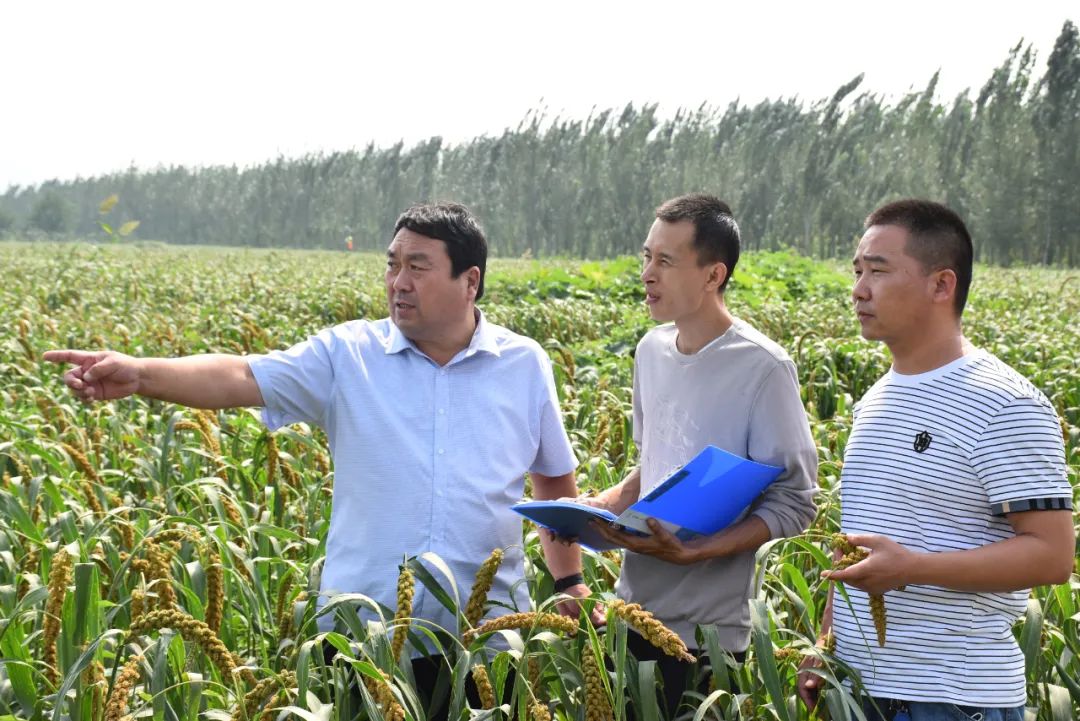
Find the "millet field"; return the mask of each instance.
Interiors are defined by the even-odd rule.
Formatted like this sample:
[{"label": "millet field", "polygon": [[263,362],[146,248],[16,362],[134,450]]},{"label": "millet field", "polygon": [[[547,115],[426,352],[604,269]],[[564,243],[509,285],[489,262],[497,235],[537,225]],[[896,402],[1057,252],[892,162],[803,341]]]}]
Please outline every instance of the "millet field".
[{"label": "millet field", "polygon": [[[628,624],[674,655],[685,652],[647,610],[613,602],[612,586],[621,560],[618,553],[584,554],[586,580],[609,614],[606,628],[555,615],[552,587],[535,528],[525,529],[526,579],[533,605],[491,624],[485,590],[502,552],[496,549],[475,578],[448,578],[436,554],[402,559],[397,608],[380,608],[384,623],[362,626],[352,608],[373,603],[359,594],[334,597],[323,611],[337,618],[337,631],[320,634],[314,617],[335,475],[322,431],[299,425],[268,434],[254,409],[210,413],[137,398],[84,407],[62,386],[62,368],[39,360],[51,348],[109,348],[140,356],[210,352],[257,353],[288,346],[331,324],[386,315],[381,255],[318,251],[0,243],[0,683],[0,719],[195,721],[237,719],[423,719],[406,648],[422,637],[446,650],[443,679],[454,719],[624,720],[630,704],[644,721],[664,718],[655,701],[655,664],[633,662],[625,650]],[[727,296],[730,309],[784,346],[798,365],[806,411],[819,452],[819,514],[804,536],[773,541],[759,550],[750,654],[741,666],[718,650],[699,669],[709,682],[686,719],[859,719],[844,665],[814,643],[829,584],[819,574],[831,566],[830,536],[839,525],[838,483],[853,405],[890,364],[885,347],[861,340],[849,303],[850,274],[844,266],[777,252],[744,255]],[[554,363],[565,423],[579,460],[578,479],[583,492],[615,484],[636,461],[630,426],[632,354],[637,341],[653,324],[643,307],[636,257],[602,262],[495,259],[489,265],[483,308],[489,319],[540,341]],[[1073,488],[1080,468],[1080,279],[1075,271],[978,267],[965,320],[966,335],[1034,381],[1058,409]],[[1080,717],[1080,579],[1034,590],[1015,632],[1026,657],[1029,719],[1064,721]],[[828,690],[812,715],[795,698],[796,667],[807,653],[823,656]],[[458,629],[435,629],[410,619],[414,585],[422,584],[458,613]],[[471,709],[462,688],[470,674],[481,689],[482,707]],[[495,653],[484,647],[489,633],[501,633],[510,650]],[[700,647],[717,649],[715,631],[702,627]],[[323,660],[327,645],[339,651],[331,664]],[[359,677],[359,694],[346,690]]]}]

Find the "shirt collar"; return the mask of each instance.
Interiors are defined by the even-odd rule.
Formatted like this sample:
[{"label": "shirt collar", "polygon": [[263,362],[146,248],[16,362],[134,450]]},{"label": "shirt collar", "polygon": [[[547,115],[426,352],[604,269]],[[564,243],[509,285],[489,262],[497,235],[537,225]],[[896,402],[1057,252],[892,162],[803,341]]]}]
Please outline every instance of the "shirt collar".
[{"label": "shirt collar", "polygon": [[[463,351],[459,353],[451,363],[467,358],[481,351],[489,353],[497,357],[501,355],[495,332],[479,308],[474,308],[477,324],[469,344]],[[395,354],[410,349],[417,353],[424,355],[413,342],[404,335],[392,320],[389,321],[390,328],[386,346],[386,354]]]}]

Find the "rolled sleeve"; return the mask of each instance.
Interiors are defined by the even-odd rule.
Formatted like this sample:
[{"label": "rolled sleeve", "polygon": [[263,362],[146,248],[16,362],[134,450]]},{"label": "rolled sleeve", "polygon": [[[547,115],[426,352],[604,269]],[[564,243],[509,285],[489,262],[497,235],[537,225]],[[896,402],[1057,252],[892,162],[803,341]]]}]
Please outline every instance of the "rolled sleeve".
[{"label": "rolled sleeve", "polygon": [[985,489],[995,515],[1032,510],[1072,510],[1072,489],[1068,481],[1063,440],[1058,419],[1051,406],[1034,398],[1020,397],[1005,405],[996,412],[980,436],[971,455],[972,464]]}]

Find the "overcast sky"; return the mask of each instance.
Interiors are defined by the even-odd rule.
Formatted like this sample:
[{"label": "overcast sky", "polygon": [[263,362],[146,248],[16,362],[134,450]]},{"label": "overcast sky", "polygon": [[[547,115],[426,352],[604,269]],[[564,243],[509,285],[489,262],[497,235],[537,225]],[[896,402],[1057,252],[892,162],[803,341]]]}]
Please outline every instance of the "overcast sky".
[{"label": "overcast sky", "polygon": [[550,115],[585,117],[593,109],[656,101],[666,115],[681,107],[785,97],[818,100],[860,72],[866,72],[863,88],[892,97],[923,85],[941,68],[940,98],[950,99],[964,88],[978,89],[1017,41],[1028,40],[1039,51],[1038,77],[1065,19],[1080,22],[1077,0],[1015,3],[874,2],[613,2],[588,0],[533,2],[229,2],[67,2],[16,0],[0,4],[0,191],[12,184],[162,165],[256,164],[279,156],[417,141],[437,134],[454,143],[516,125],[530,109],[545,107]]}]

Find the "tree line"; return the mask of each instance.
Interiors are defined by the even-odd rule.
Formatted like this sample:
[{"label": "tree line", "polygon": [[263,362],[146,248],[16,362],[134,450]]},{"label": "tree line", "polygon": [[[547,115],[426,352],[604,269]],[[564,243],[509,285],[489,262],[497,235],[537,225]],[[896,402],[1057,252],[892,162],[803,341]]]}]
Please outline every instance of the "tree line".
[{"label": "tree line", "polygon": [[9,188],[0,198],[0,234],[34,237],[100,236],[100,204],[107,196],[120,195],[113,216],[140,220],[139,237],[191,244],[344,248],[348,237],[356,249],[382,249],[396,215],[411,202],[451,198],[468,204],[483,219],[496,254],[600,257],[637,252],[653,209],[665,198],[691,190],[711,191],[731,203],[750,249],[790,248],[819,257],[847,256],[865,215],[878,204],[906,195],[943,200],[969,221],[980,261],[1080,265],[1080,38],[1075,24],[1067,20],[1043,69],[1030,45],[1017,44],[976,93],[966,90],[948,102],[937,100],[937,74],[922,88],[891,102],[863,88],[861,75],[842,85],[832,96],[809,104],[791,98],[682,111],[663,119],[652,104],[599,111],[584,119],[548,118],[543,111],[531,111],[517,127],[452,146],[437,136],[408,148],[402,144],[283,158],[254,167],[162,168]]}]

